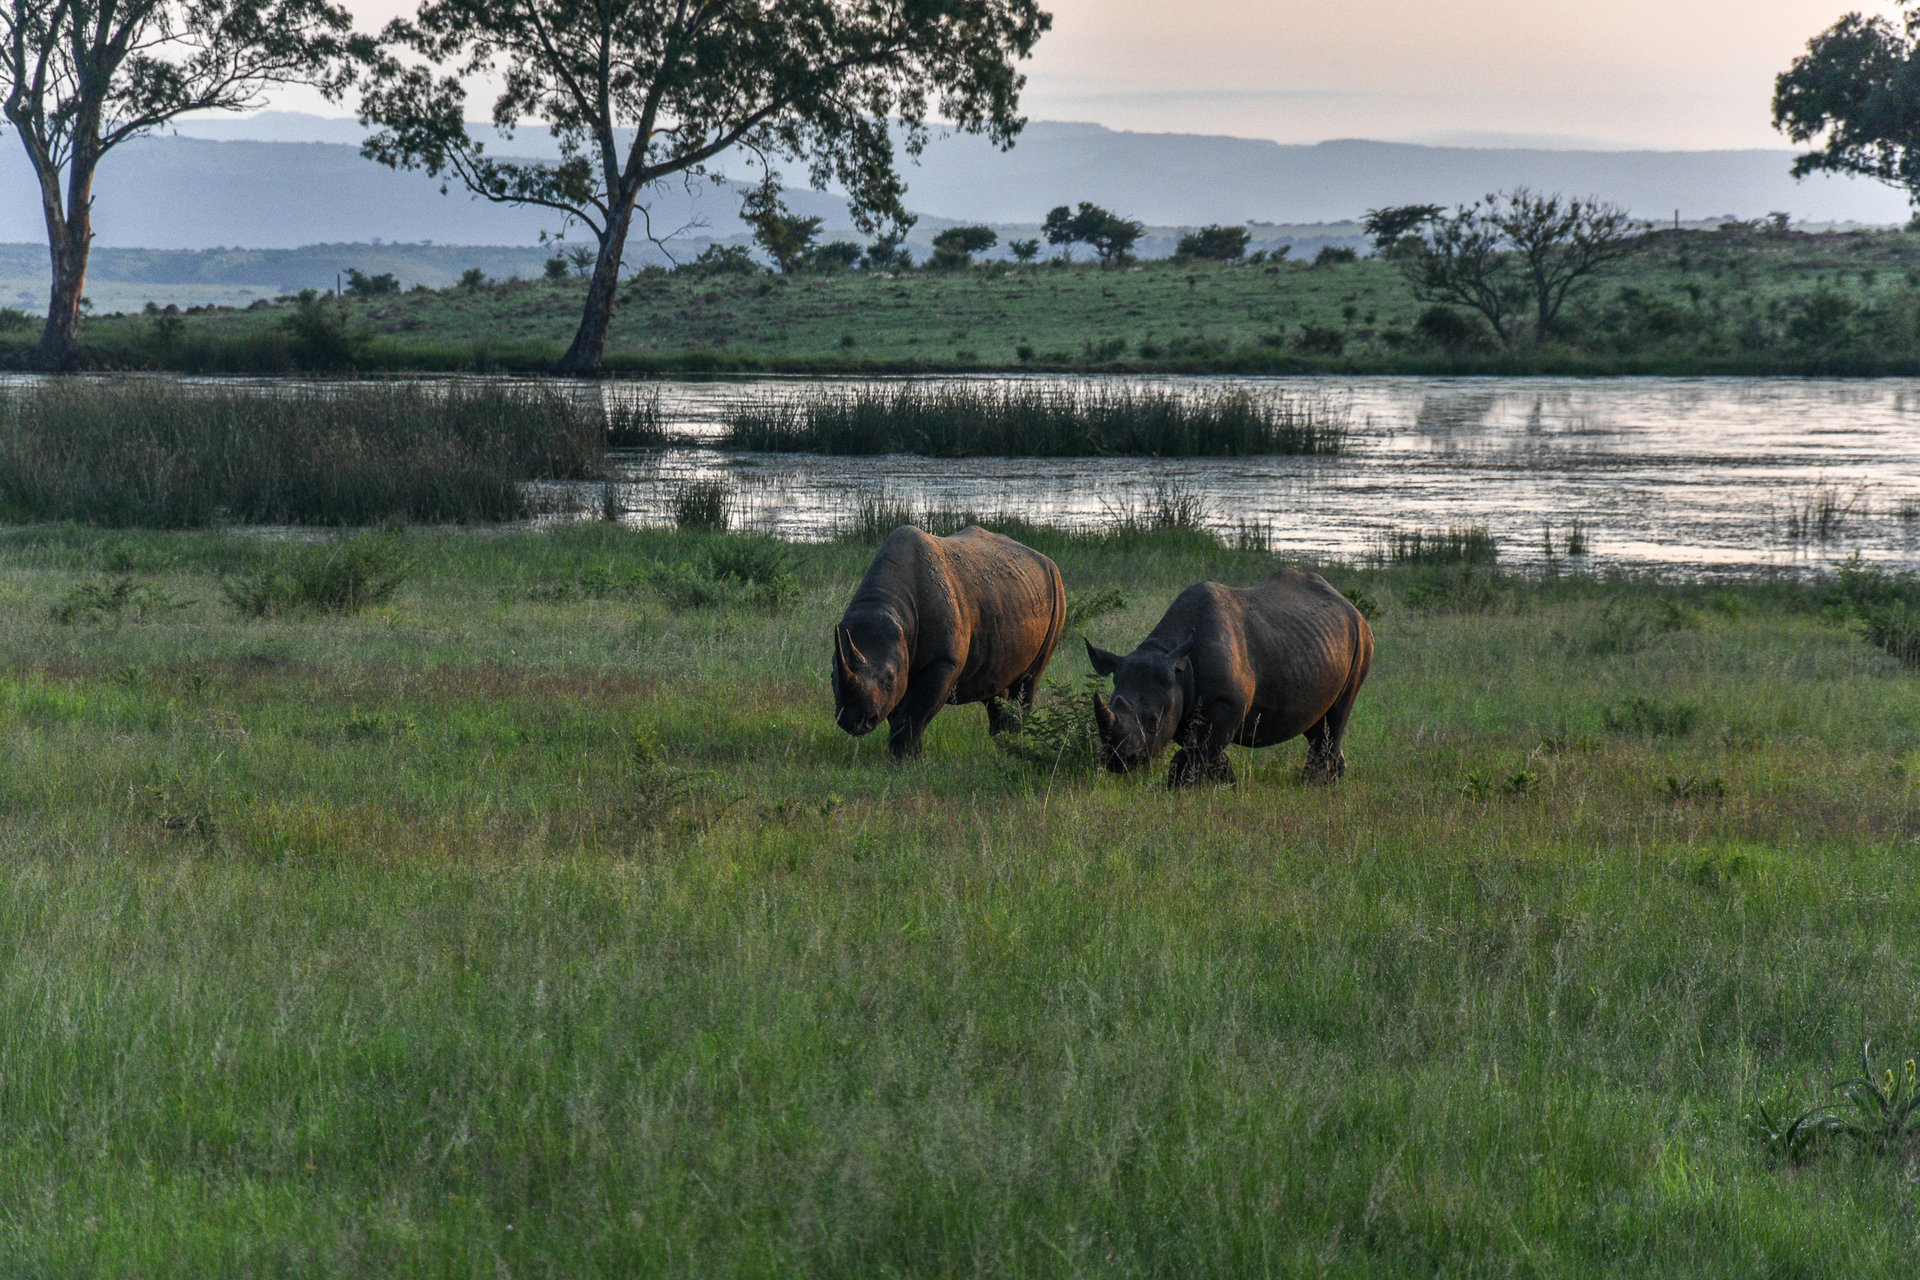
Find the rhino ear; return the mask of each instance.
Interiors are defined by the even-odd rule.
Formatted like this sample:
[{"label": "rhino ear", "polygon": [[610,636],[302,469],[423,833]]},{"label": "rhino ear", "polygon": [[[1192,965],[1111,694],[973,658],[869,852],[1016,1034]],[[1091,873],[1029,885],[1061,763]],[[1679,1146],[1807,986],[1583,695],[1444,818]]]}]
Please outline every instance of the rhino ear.
[{"label": "rhino ear", "polygon": [[1118,664],[1119,656],[1093,645],[1091,641],[1083,636],[1091,666],[1096,674],[1103,677],[1112,675]]},{"label": "rhino ear", "polygon": [[1174,666],[1189,658],[1195,643],[1196,635],[1191,634],[1168,654],[1168,666]]}]

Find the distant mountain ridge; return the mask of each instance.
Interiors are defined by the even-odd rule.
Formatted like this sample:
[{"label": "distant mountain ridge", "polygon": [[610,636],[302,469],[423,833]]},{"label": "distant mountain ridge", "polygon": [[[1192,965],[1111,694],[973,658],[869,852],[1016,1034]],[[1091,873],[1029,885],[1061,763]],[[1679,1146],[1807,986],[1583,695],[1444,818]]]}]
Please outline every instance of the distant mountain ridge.
[{"label": "distant mountain ridge", "polygon": [[[1295,224],[1348,221],[1371,207],[1412,202],[1458,203],[1519,185],[1613,199],[1646,218],[1753,217],[1784,209],[1803,222],[1904,222],[1907,210],[1900,193],[1868,182],[1823,177],[1796,184],[1788,175],[1791,151],[1670,152],[1441,147],[1347,139],[1300,147],[1240,138],[1120,132],[1096,125],[1035,122],[1007,153],[968,135],[937,138],[919,163],[906,166],[909,206],[923,215],[921,233],[956,220],[1032,226],[1054,205],[1089,199],[1157,227],[1182,227],[1214,222]],[[176,135],[142,139],[115,152],[101,173],[94,214],[99,246],[175,249],[270,248],[378,240],[483,245],[529,245],[559,224],[551,212],[486,204],[418,173],[395,172],[359,157],[357,122],[267,112],[257,117],[189,122]],[[683,243],[739,237],[738,191],[702,184],[669,187],[653,202],[656,233],[680,232]],[[0,241],[34,242],[44,235],[35,190],[15,139],[0,135]],[[829,236],[853,233],[843,201],[832,195],[801,190],[788,195],[797,211],[822,218]],[[545,131],[531,127],[489,146],[498,153],[536,155],[553,150]]]}]

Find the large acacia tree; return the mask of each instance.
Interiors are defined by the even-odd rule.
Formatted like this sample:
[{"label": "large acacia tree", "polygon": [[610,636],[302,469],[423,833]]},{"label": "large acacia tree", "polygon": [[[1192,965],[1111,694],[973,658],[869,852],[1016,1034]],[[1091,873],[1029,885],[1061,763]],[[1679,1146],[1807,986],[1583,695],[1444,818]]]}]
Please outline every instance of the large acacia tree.
[{"label": "large acacia tree", "polygon": [[[758,158],[767,181],[778,158],[805,163],[816,186],[835,180],[848,192],[858,225],[866,232],[905,218],[890,119],[902,122],[909,154],[924,146],[930,114],[1007,146],[1022,125],[1016,109],[1024,78],[1014,70],[1052,21],[1035,0],[426,0],[412,20],[393,22],[363,100],[364,120],[379,127],[364,149],[374,159],[456,178],[486,200],[546,207],[592,231],[599,248],[579,328],[560,371],[584,374],[599,369],[612,316],[622,259],[636,212],[645,218],[647,193],[669,178],[697,173],[734,148]],[[491,119],[504,131],[534,119],[549,127],[562,153],[553,163],[490,156],[465,128],[466,81],[482,75],[498,79]]]},{"label": "large acacia tree", "polygon": [[1851,13],[1811,40],[1805,53],[1777,78],[1773,107],[1774,125],[1797,143],[1818,142],[1819,148],[1796,157],[1793,168],[1795,178],[1822,171],[1867,176],[1904,189],[1920,209],[1920,3],[1908,2],[1903,23]]},{"label": "large acacia tree", "polygon": [[344,9],[325,0],[0,0],[0,85],[5,119],[19,135],[39,187],[53,268],[49,313],[34,363],[48,369],[68,368],[77,360],[80,311],[92,238],[91,207],[98,165],[113,148],[192,111],[242,109],[256,105],[264,87],[300,81],[337,93],[345,82],[351,23]]}]

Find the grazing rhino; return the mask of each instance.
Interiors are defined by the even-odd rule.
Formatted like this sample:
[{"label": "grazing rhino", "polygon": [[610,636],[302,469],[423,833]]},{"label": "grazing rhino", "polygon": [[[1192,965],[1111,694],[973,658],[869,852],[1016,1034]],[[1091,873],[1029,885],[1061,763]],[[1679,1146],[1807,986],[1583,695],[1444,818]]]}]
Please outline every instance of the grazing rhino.
[{"label": "grazing rhino", "polygon": [[946,704],[986,702],[990,732],[1008,727],[1009,718],[993,700],[1011,697],[1030,710],[1037,684],[1061,637],[1065,615],[1065,590],[1059,568],[1047,557],[1011,539],[972,525],[946,538],[905,525],[888,535],[834,632],[834,686],[837,724],[856,738],[873,731],[884,718],[891,724],[890,748],[897,757],[916,753],[927,725]]},{"label": "grazing rhino", "polygon": [[1371,629],[1359,610],[1317,574],[1285,569],[1249,589],[1204,582],[1184,589],[1140,647],[1123,657],[1086,643],[1094,671],[1115,681],[1112,701],[1093,695],[1103,765],[1120,774],[1142,767],[1172,741],[1181,746],[1169,769],[1168,786],[1188,786],[1203,778],[1234,782],[1226,746],[1266,747],[1305,733],[1310,747],[1302,776],[1328,782],[1345,771],[1341,742],[1355,700],[1369,670],[1373,647]]}]

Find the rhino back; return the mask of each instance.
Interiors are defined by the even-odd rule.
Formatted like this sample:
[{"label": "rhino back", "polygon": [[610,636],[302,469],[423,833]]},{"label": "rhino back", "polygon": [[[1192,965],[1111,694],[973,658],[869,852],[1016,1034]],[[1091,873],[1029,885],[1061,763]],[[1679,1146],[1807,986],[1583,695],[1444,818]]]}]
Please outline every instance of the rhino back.
[{"label": "rhino back", "polygon": [[973,525],[939,541],[968,640],[966,653],[953,655],[963,664],[958,700],[967,701],[996,696],[1027,673],[1037,674],[1046,665],[1059,641],[1064,622],[1065,603],[1062,577],[1051,559],[1017,541]]}]

